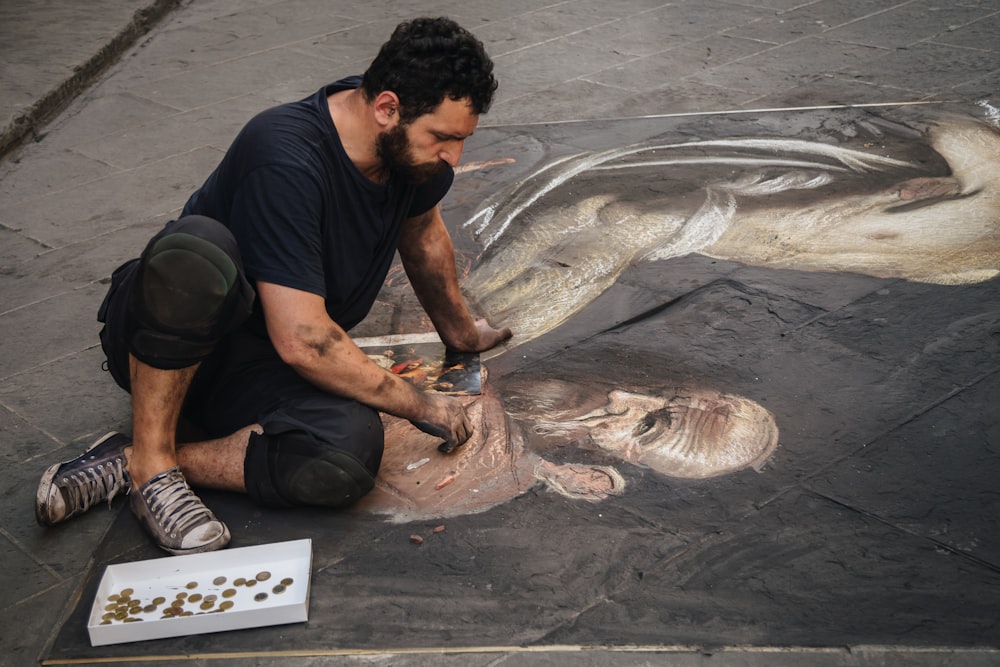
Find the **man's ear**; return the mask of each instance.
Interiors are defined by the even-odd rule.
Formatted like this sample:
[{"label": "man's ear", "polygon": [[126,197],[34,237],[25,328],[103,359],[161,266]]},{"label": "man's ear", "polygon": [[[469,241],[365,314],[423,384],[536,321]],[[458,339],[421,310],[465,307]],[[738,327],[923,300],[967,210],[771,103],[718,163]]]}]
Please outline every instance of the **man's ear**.
[{"label": "man's ear", "polygon": [[399,100],[397,95],[390,91],[383,91],[376,96],[373,105],[376,122],[381,126],[386,127],[391,127],[399,122]]}]

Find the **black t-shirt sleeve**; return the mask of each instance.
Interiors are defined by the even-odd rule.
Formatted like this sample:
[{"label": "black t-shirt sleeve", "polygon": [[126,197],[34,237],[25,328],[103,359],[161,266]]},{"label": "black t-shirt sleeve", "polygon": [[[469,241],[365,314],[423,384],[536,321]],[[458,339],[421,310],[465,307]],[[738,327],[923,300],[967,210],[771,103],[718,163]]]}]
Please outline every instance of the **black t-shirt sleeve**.
[{"label": "black t-shirt sleeve", "polygon": [[417,188],[412,202],[406,217],[414,217],[422,214],[430,210],[442,200],[449,190],[454,180],[454,171],[449,167],[426,184]]},{"label": "black t-shirt sleeve", "polygon": [[234,195],[229,227],[238,241],[247,275],[252,281],[263,281],[326,296],[322,251],[323,196],[314,176],[306,170],[285,165],[258,167],[244,177]]}]

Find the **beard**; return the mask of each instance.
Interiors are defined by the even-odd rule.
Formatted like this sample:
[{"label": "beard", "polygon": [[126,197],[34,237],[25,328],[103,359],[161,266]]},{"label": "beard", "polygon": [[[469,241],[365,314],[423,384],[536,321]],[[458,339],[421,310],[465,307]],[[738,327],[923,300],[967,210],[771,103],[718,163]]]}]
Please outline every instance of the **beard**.
[{"label": "beard", "polygon": [[400,178],[413,185],[421,185],[428,182],[437,175],[443,172],[448,168],[448,164],[441,160],[429,163],[417,163],[413,157],[405,125],[401,124],[379,135],[376,141],[376,154],[385,173]]}]

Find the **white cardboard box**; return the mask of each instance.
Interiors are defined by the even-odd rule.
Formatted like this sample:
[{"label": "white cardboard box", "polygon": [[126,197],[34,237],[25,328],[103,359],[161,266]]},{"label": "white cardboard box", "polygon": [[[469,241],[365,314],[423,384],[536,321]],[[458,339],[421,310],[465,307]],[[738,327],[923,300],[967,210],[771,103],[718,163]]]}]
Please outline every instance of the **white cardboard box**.
[{"label": "white cardboard box", "polygon": [[[311,539],[300,540],[143,561],[108,566],[100,582],[88,621],[88,632],[93,646],[307,621],[311,570]],[[163,617],[165,611],[179,596],[184,598],[182,609],[192,615]],[[122,608],[132,604],[124,618],[142,619],[127,621],[120,617]],[[202,608],[207,596],[216,596],[211,607]],[[123,593],[140,604],[121,601]],[[270,577],[258,579],[256,575],[267,572]],[[235,585],[239,579],[255,583]],[[152,605],[157,598],[165,598],[163,603]],[[217,612],[224,601],[227,609]],[[119,617],[110,617],[117,609]]]}]

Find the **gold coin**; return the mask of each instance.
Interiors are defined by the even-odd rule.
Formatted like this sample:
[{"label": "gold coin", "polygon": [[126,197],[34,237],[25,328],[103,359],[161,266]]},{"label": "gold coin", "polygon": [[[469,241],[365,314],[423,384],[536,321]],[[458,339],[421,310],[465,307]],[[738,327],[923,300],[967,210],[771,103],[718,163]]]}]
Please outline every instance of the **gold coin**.
[{"label": "gold coin", "polygon": [[163,610],[163,618],[169,618],[174,616],[179,610],[174,607],[168,607]]},{"label": "gold coin", "polygon": [[142,618],[134,617],[129,617],[123,620],[123,622],[127,623],[134,622],[138,622],[143,620]]},{"label": "gold coin", "polygon": [[233,584],[238,587],[240,586],[244,586],[246,583],[246,579],[245,579],[241,577],[234,580]]},{"label": "gold coin", "polygon": [[214,606],[214,602],[209,601],[205,600],[207,601],[202,602],[200,606],[201,610],[206,610],[210,609]]},{"label": "gold coin", "polygon": [[121,591],[119,595],[123,597],[131,597],[131,596],[134,592],[135,591],[131,588],[126,588]]},{"label": "gold coin", "polygon": [[230,609],[234,606],[234,602],[230,600],[227,600],[220,603],[219,607],[219,611],[222,611]]},{"label": "gold coin", "polygon": [[285,592],[286,591],[286,587],[284,585],[278,584],[272,588],[272,592],[276,594],[281,594]]},{"label": "gold coin", "polygon": [[257,581],[263,582],[271,578],[271,573],[268,571],[261,571],[256,576]]},{"label": "gold coin", "polygon": [[187,601],[191,603],[195,603],[199,602],[202,598],[202,594],[194,593],[187,598]]},{"label": "gold coin", "polygon": [[107,600],[110,602],[114,602],[118,601],[120,595],[116,594],[112,594],[108,596]]},{"label": "gold coin", "polygon": [[152,600],[152,604],[158,606],[164,604],[166,600],[165,599],[164,597],[157,597]]},{"label": "gold coin", "polygon": [[184,600],[180,599],[177,599],[172,602],[170,606],[173,608],[177,609],[181,609],[184,605]]},{"label": "gold coin", "polygon": [[102,625],[111,625],[112,623],[112,621],[108,620],[101,620],[103,621],[99,624]]},{"label": "gold coin", "polygon": [[147,614],[155,612],[157,610],[157,606],[152,604],[146,605],[148,606],[143,607],[142,611]]},{"label": "gold coin", "polygon": [[194,615],[194,612],[190,611],[185,611],[180,614],[180,615],[184,617],[189,617]]},{"label": "gold coin", "polygon": [[213,581],[213,584],[217,586],[221,586],[227,582],[227,578],[224,576],[218,576],[220,577],[216,577]]},{"label": "gold coin", "polygon": [[218,597],[218,596],[213,594],[209,594],[204,597],[204,600],[208,602],[213,602],[217,601]]},{"label": "gold coin", "polygon": [[227,589],[222,592],[222,597],[226,598],[230,598],[235,596],[238,592],[233,588],[229,588],[231,589]]},{"label": "gold coin", "polygon": [[115,614],[108,612],[110,613],[106,613],[102,616],[102,620],[110,620],[115,618]]},{"label": "gold coin", "polygon": [[280,583],[284,586],[288,587],[289,586],[293,584],[294,580],[289,577],[285,577],[287,578],[282,579]]},{"label": "gold coin", "polygon": [[187,583],[185,587],[190,590],[193,589],[197,588],[198,584],[196,581],[192,581],[188,583]]},{"label": "gold coin", "polygon": [[268,598],[268,594],[263,592],[262,592],[255,595],[254,598],[255,601],[260,602],[264,601]]},{"label": "gold coin", "polygon": [[176,599],[181,600],[187,599],[188,593],[183,591],[178,593],[177,592]]},{"label": "gold coin", "polygon": [[256,586],[258,580],[254,579],[250,579],[245,582],[246,587],[250,588]]},{"label": "gold coin", "polygon": [[119,620],[122,620],[128,616],[127,612],[125,611],[119,611],[115,612],[115,618]]},{"label": "gold coin", "polygon": [[105,605],[104,610],[108,612],[112,612],[117,610],[118,606],[117,604],[112,603],[112,604]]}]

